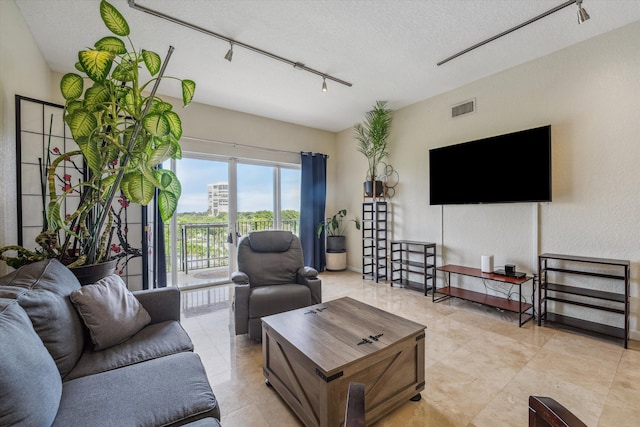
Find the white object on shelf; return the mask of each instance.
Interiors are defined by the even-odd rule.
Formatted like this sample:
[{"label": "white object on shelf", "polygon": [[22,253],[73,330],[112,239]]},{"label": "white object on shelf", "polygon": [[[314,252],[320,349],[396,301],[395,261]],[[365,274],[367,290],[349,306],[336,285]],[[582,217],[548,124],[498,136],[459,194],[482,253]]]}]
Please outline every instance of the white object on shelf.
[{"label": "white object on shelf", "polygon": [[485,255],[481,256],[481,271],[485,273],[493,273],[494,267],[494,259],[493,255]]}]

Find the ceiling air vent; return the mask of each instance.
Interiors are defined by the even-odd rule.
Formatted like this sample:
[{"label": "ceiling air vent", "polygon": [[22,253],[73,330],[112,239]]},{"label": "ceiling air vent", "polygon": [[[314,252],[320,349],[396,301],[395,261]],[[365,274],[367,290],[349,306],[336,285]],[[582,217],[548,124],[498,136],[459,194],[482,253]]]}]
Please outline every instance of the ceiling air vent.
[{"label": "ceiling air vent", "polygon": [[454,118],[463,115],[469,114],[475,112],[475,103],[476,101],[475,98],[470,100],[457,104],[451,107],[451,117]]}]

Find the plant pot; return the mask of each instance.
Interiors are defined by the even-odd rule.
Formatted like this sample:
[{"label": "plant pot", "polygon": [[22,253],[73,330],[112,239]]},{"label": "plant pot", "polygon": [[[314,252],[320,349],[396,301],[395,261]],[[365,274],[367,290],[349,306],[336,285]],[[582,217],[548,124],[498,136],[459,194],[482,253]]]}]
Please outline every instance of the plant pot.
[{"label": "plant pot", "polygon": [[85,285],[92,284],[109,275],[115,273],[117,262],[117,258],[112,260],[97,264],[74,267],[70,269],[78,279],[81,285]]},{"label": "plant pot", "polygon": [[327,243],[326,252],[333,253],[346,252],[346,240],[345,236],[327,236]]},{"label": "plant pot", "polygon": [[326,255],[326,264],[325,269],[328,271],[341,271],[346,270],[347,265],[346,264],[347,255],[346,252],[338,253],[329,253],[329,251]]},{"label": "plant pot", "polygon": [[[374,182],[372,181],[365,181],[364,184],[364,190],[365,196],[369,197],[373,197],[373,192]],[[375,187],[376,197],[379,196],[383,195],[384,189],[384,185],[382,181],[376,180],[375,183]]]}]

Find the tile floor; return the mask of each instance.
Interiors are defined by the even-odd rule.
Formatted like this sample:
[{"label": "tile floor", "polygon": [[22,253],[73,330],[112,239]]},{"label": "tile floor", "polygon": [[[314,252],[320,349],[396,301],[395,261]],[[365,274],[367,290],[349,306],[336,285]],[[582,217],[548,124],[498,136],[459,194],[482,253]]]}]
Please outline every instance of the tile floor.
[{"label": "tile floor", "polygon": [[[448,300],[434,304],[419,292],[362,279],[360,274],[352,272],[322,273],[324,301],[347,296],[426,325],[426,387],[419,402],[410,401],[376,423],[376,427],[415,426],[448,427],[467,426],[471,427],[528,426],[528,395],[553,396],[591,427],[610,427],[640,426],[640,342],[632,341],[626,351],[619,342],[605,341],[547,327],[539,327],[531,321],[519,329],[515,315],[458,300]],[[270,426],[301,426],[300,422],[275,392],[263,383],[261,345],[234,334],[228,284],[207,290],[183,292],[183,323],[204,363],[214,392],[220,403],[223,427]]]}]

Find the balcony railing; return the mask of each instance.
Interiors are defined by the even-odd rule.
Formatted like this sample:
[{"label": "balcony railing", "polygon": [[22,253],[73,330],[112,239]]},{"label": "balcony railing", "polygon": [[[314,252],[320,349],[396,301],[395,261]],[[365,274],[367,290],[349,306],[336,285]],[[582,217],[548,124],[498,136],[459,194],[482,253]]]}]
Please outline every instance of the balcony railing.
[{"label": "balcony railing", "polygon": [[[188,224],[179,224],[179,232],[177,238],[177,252],[179,256],[177,270],[187,273],[191,270],[205,269],[229,266],[229,252],[228,248],[230,237],[230,231],[227,223],[190,223]],[[274,229],[273,221],[253,221],[237,222],[235,228],[238,234],[238,238],[252,231]],[[299,234],[299,220],[283,220],[281,229],[288,230],[297,235]],[[169,225],[165,224],[165,250],[167,266],[171,266],[170,252]]]}]

